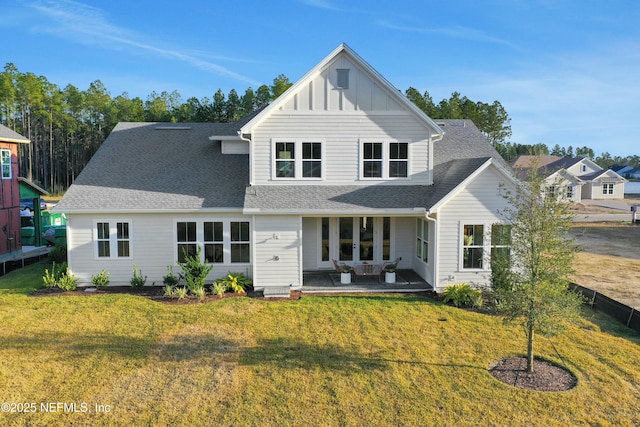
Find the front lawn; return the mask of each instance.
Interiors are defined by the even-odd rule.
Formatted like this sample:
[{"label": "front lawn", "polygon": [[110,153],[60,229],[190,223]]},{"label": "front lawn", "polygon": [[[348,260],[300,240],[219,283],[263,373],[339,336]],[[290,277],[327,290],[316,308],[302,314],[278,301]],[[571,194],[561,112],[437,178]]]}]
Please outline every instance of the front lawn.
[{"label": "front lawn", "polygon": [[31,297],[26,294],[37,286],[46,264],[39,263],[0,278],[0,402],[13,402],[16,410],[35,402],[36,412],[0,414],[0,425],[302,425],[343,426],[382,425],[494,425],[499,426],[640,425],[640,337],[607,318],[586,311],[583,323],[551,341],[538,337],[539,355],[569,368],[578,379],[578,385],[570,391],[553,393],[517,389],[499,382],[486,370],[492,361],[508,355],[521,355],[526,349],[522,330],[504,326],[499,318],[446,306],[425,298],[396,295],[304,297],[296,301],[269,301],[235,297],[203,304],[168,305],[137,296],[113,295]]}]

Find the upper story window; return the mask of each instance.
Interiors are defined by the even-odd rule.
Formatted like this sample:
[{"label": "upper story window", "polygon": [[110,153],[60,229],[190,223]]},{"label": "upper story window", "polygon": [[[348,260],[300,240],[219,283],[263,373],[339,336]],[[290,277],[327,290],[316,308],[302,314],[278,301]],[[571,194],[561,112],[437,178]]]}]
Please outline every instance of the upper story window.
[{"label": "upper story window", "polygon": [[349,69],[337,69],[337,87],[343,89],[349,89]]},{"label": "upper story window", "polygon": [[303,141],[298,141],[285,142],[275,141],[272,146],[274,151],[273,179],[322,179],[324,169],[323,160],[324,156],[323,147],[323,142],[319,141]]},{"label": "upper story window", "polygon": [[12,175],[11,166],[11,151],[8,149],[1,149],[1,163],[2,175],[2,179],[11,179]]},{"label": "upper story window", "polygon": [[407,178],[409,175],[409,145],[405,142],[363,142],[361,145],[361,178],[378,178],[382,179],[393,178]]}]

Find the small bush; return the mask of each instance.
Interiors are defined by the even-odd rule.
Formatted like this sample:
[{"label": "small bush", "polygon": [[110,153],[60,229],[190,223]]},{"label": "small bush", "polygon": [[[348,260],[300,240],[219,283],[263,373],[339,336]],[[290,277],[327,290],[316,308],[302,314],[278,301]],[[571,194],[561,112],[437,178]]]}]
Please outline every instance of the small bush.
[{"label": "small bush", "polygon": [[147,278],[146,276],[142,276],[142,274],[140,270],[139,271],[137,267],[134,263],[133,270],[133,276],[130,281],[131,286],[135,288],[143,288],[146,283]]},{"label": "small bush", "polygon": [[47,269],[45,269],[45,274],[43,277],[43,285],[46,287],[53,287],[58,286],[58,283],[68,269],[66,262],[61,263],[56,265],[56,262],[53,262],[51,272]]},{"label": "small bush", "polygon": [[206,278],[213,268],[213,265],[208,265],[200,261],[202,248],[198,245],[197,252],[194,256],[185,254],[185,261],[179,263],[179,264],[183,271],[183,276],[185,280],[187,288],[192,291],[198,288],[204,288]]},{"label": "small bush", "polygon": [[199,287],[192,290],[191,291],[193,294],[194,295],[201,300],[203,300],[206,296],[206,291],[205,287]]},{"label": "small bush", "polygon": [[65,246],[55,246],[49,250],[49,258],[52,262],[60,264],[62,263],[66,263],[67,261],[67,247]]},{"label": "small bush", "polygon": [[173,267],[171,266],[167,266],[168,274],[163,277],[163,283],[168,286],[172,287],[178,285],[180,280],[180,277],[175,275],[173,271]]},{"label": "small bush", "polygon": [[175,287],[173,293],[175,297],[176,297],[180,300],[184,299],[187,295],[188,293],[188,289],[185,287]]},{"label": "small bush", "polygon": [[220,296],[224,295],[227,289],[227,284],[219,281],[215,282],[214,282],[212,291],[215,295]]},{"label": "small bush", "polygon": [[164,290],[164,296],[171,297],[175,296],[175,289],[173,286],[167,285],[163,288]]},{"label": "small bush", "polygon": [[91,280],[92,284],[98,287],[105,287],[109,284],[110,280],[110,273],[104,269],[97,275],[92,275],[92,276]]},{"label": "small bush", "polygon": [[77,283],[78,281],[73,274],[72,276],[67,268],[62,276],[58,281],[57,286],[61,289],[68,291],[75,290],[77,287]]},{"label": "small bush", "polygon": [[226,278],[218,279],[215,284],[221,283],[227,288],[225,289],[235,293],[244,293],[248,289],[252,288],[252,280],[244,275],[243,273],[233,272],[229,272]]},{"label": "small bush", "polygon": [[446,303],[452,301],[455,307],[465,306],[482,307],[482,292],[478,289],[472,288],[468,283],[459,283],[461,284],[447,285],[443,293],[444,299],[442,300]]}]

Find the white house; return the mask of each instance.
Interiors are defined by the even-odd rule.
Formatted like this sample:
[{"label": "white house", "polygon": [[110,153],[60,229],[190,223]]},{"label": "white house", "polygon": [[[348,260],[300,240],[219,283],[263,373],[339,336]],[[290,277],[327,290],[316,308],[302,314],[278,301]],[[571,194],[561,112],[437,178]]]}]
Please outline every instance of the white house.
[{"label": "white house", "polygon": [[589,159],[580,157],[572,158],[562,158],[555,156],[546,156],[540,157],[523,155],[518,157],[511,162],[511,166],[519,177],[523,178],[530,172],[533,162],[538,162],[539,172],[543,176],[549,189],[576,203],[580,203],[582,199],[624,199],[624,185],[627,180],[611,169],[605,170]]},{"label": "white house", "polygon": [[331,269],[333,259],[349,264],[380,263],[402,257],[403,268],[412,269],[439,291],[448,284],[465,281],[481,286],[490,283],[490,251],[509,242],[493,239],[505,200],[499,193],[499,184],[514,185],[511,171],[470,120],[434,121],[423,113],[347,45],[341,44],[269,106],[235,123],[119,123],[55,209],[67,213],[69,269],[83,284],[89,283],[91,275],[107,268],[113,285],[128,284],[135,264],[151,282],[161,283],[168,266],[175,266],[185,250],[193,254],[200,245],[204,261],[214,264],[210,279],[238,270],[252,276],[256,289],[281,287],[302,288],[304,271]]}]

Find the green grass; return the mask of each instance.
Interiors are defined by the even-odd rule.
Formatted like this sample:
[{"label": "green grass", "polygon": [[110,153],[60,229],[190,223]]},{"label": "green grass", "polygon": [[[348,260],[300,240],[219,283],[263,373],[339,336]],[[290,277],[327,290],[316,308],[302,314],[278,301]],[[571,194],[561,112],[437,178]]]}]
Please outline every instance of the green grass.
[{"label": "green grass", "polygon": [[[520,329],[504,326],[500,319],[443,305],[420,297],[379,296],[304,297],[297,301],[267,301],[244,298],[226,299],[205,304],[167,305],[129,295],[98,295],[78,297],[31,297],[26,294],[37,286],[46,264],[37,264],[0,278],[0,402],[36,402],[38,413],[0,413],[0,425],[299,425],[346,426],[379,425],[493,425],[497,426],[640,425],[640,337],[607,318],[586,311],[583,322],[552,342],[579,382],[575,389],[558,393],[521,390],[500,383],[487,372],[489,364],[500,357],[523,354],[526,342]],[[86,402],[92,413],[40,413],[40,402]],[[548,339],[537,339],[539,354],[558,363],[562,363]],[[95,413],[95,404],[108,405],[109,413]]]}]

